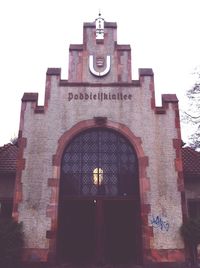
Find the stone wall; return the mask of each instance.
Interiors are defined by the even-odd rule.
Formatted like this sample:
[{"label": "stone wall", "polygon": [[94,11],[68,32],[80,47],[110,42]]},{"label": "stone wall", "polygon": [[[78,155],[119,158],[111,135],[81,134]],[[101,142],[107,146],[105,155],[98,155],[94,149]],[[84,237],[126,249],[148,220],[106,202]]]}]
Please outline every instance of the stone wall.
[{"label": "stone wall", "polygon": [[193,200],[200,199],[200,184],[198,180],[197,179],[195,180],[190,180],[192,181],[187,180],[185,184],[185,188],[186,198],[189,199]]}]

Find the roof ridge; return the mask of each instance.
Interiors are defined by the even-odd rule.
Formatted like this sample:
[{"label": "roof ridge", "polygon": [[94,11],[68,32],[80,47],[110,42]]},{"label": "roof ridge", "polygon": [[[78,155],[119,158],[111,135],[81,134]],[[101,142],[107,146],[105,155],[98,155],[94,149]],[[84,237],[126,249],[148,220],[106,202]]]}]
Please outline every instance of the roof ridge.
[{"label": "roof ridge", "polygon": [[9,144],[5,144],[1,147],[0,148],[0,153],[4,152],[10,148],[14,146],[17,146],[11,143],[7,143]]}]

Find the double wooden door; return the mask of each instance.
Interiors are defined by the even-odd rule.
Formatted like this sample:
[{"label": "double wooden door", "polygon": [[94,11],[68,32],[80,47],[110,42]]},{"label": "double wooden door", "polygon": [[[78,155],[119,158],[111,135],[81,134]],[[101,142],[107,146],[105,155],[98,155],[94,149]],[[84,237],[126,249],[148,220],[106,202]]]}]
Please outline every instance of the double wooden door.
[{"label": "double wooden door", "polygon": [[70,199],[64,201],[60,204],[60,208],[58,242],[58,255],[60,260],[64,262],[76,262],[80,263],[84,262],[111,263],[124,263],[131,262],[136,263],[140,262],[140,256],[141,240],[139,207],[133,200],[121,199],[122,200],[104,199],[93,199],[89,200],[83,199]]}]

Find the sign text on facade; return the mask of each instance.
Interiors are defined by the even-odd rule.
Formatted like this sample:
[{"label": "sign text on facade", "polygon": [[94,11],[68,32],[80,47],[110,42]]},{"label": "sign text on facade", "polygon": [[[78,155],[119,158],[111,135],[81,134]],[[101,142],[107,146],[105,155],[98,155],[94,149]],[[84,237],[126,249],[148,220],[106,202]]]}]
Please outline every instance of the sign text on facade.
[{"label": "sign text on facade", "polygon": [[104,101],[108,100],[121,101],[132,100],[132,94],[116,93],[107,93],[101,92],[95,93],[91,92],[87,93],[77,93],[69,92],[68,95],[68,101],[77,100],[95,100]]}]

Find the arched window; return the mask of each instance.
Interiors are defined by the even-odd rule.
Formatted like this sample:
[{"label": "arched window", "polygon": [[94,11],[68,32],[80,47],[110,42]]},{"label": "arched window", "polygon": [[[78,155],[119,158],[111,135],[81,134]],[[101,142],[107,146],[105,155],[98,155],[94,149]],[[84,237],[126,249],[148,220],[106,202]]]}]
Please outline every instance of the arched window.
[{"label": "arched window", "polygon": [[135,151],[127,139],[117,132],[112,130],[96,128],[98,129],[90,129],[77,135],[66,148],[63,154],[61,170],[61,194],[65,195],[96,196],[128,196],[133,195],[138,192],[138,163]]}]

